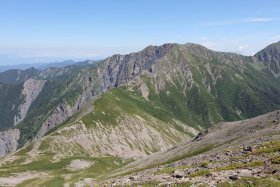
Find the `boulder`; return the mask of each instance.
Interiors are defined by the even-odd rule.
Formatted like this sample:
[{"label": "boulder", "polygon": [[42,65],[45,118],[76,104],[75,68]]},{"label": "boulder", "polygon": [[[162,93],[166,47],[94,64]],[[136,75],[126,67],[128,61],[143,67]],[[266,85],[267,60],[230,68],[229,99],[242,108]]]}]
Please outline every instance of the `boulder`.
[{"label": "boulder", "polygon": [[171,176],[174,178],[183,178],[185,174],[184,173],[184,172],[177,170],[175,170],[172,174]]},{"label": "boulder", "polygon": [[231,176],[229,176],[229,179],[233,180],[237,180],[239,178],[235,175]]}]

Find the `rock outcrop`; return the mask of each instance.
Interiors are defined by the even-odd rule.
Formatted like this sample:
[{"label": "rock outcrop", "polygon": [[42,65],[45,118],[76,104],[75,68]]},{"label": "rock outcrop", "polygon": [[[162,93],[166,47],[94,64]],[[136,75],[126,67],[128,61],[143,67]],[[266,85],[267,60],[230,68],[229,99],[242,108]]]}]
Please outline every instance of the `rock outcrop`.
[{"label": "rock outcrop", "polygon": [[276,77],[280,76],[280,40],[279,42],[272,44],[268,46],[264,49],[254,55],[257,59],[263,62],[265,63],[263,64],[267,64],[271,72],[273,72]]},{"label": "rock outcrop", "polygon": [[61,103],[51,114],[48,118],[42,125],[36,136],[36,139],[40,139],[43,136],[49,131],[56,126],[62,123],[68,118],[72,116],[77,110],[77,108],[73,107],[70,106],[70,105],[63,103]]},{"label": "rock outcrop", "polygon": [[18,107],[19,112],[14,118],[14,125],[16,125],[22,121],[26,116],[29,108],[33,101],[37,98],[41,91],[43,87],[46,82],[46,80],[39,80],[33,79],[31,78],[24,82],[23,86],[22,95],[22,96],[24,99],[23,103]]},{"label": "rock outcrop", "polygon": [[126,55],[114,55],[103,62],[97,71],[102,82],[103,86],[103,92],[111,88],[117,87],[123,84],[125,84],[132,80],[136,77],[140,75],[144,71],[148,71],[152,72],[152,65],[156,63],[160,59],[176,44],[167,44],[160,46],[150,46],[139,52]]},{"label": "rock outcrop", "polygon": [[0,157],[2,157],[6,155],[15,151],[16,151],[18,144],[18,140],[20,135],[20,131],[17,129],[11,129],[6,131],[0,132]]}]

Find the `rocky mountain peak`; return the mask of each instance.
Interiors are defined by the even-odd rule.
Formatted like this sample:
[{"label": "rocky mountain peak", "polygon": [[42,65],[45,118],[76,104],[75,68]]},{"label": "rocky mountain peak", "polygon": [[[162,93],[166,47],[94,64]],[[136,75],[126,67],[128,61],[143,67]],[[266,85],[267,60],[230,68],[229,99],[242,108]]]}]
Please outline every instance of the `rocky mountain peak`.
[{"label": "rocky mountain peak", "polygon": [[192,55],[200,56],[209,57],[213,56],[216,52],[209,49],[201,45],[192,43],[187,43],[183,45],[181,45],[182,48],[189,53],[194,54]]},{"label": "rocky mountain peak", "polygon": [[277,76],[279,76],[280,74],[280,41],[275,43],[274,43],[268,46],[254,55],[257,59],[267,64],[268,64],[269,69]]},{"label": "rocky mountain peak", "polygon": [[152,72],[152,65],[156,63],[160,59],[165,56],[166,53],[174,46],[179,44],[166,44],[159,46],[149,46],[142,50],[138,52],[131,53],[126,55],[119,55],[121,54],[114,55],[108,58],[100,64],[99,69],[99,75],[103,77],[104,86],[103,90],[107,90],[108,88],[117,87],[122,84],[126,83],[142,73],[144,71],[148,71]]}]

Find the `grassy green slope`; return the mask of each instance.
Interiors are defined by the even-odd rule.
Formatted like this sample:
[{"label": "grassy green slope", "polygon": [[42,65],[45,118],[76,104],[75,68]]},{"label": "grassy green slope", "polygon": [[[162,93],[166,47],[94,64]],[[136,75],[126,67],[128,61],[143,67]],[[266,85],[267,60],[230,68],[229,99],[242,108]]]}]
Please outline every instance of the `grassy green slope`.
[{"label": "grassy green slope", "polygon": [[[107,145],[110,147],[116,145],[121,145],[125,147],[129,147],[129,151],[138,150],[146,154],[153,152],[159,151],[181,141],[186,138],[193,136],[195,132],[199,127],[194,125],[194,129],[190,129],[187,125],[177,119],[173,112],[156,101],[148,100],[144,99],[135,86],[134,88],[122,87],[114,89],[110,92],[103,94],[94,104],[94,111],[81,118],[78,122],[62,126],[58,131],[51,134],[45,138],[44,142],[49,142],[45,148],[45,150],[49,150],[63,154],[62,152],[66,153],[70,155],[75,154],[95,154],[103,155],[105,154],[100,147]],[[80,145],[74,137],[81,135],[81,134],[91,139],[90,145],[91,143],[92,150],[87,149]],[[64,137],[73,143],[64,145],[59,137]],[[68,150],[74,150],[79,149],[78,153],[68,152]],[[109,138],[116,135],[118,136],[117,140]],[[152,134],[145,136],[145,130],[146,130]],[[144,137],[138,135],[142,132]],[[158,137],[150,137],[154,134]],[[94,141],[98,139],[99,143]],[[63,149],[67,147],[66,151]],[[111,136],[108,138],[105,136]]]},{"label": "grassy green slope", "polygon": [[[161,103],[164,103],[171,107],[170,110],[176,113],[182,121],[192,118],[194,122],[206,127],[210,124],[216,123],[220,121],[230,121],[254,117],[280,108],[280,89],[279,78],[275,77],[261,62],[256,62],[250,57],[238,56],[238,60],[234,59],[227,63],[223,62],[231,58],[227,57],[213,56],[210,61],[207,57],[190,54],[179,47],[169,52],[168,57],[161,65],[165,63],[172,63],[175,67],[177,62],[181,62],[180,66],[186,62],[192,73],[192,79],[194,83],[191,89],[186,91],[180,86],[181,78],[179,77],[173,79],[174,84],[172,86],[168,85],[165,89],[160,92]],[[172,92],[167,98],[165,92]],[[172,109],[172,104],[174,105]]]},{"label": "grassy green slope", "polygon": [[[17,158],[12,161],[5,162],[5,164],[2,164],[0,168],[0,177],[5,177],[12,176],[17,173],[32,172],[41,174],[43,178],[36,178],[32,180],[26,180],[22,185],[32,184],[38,186],[52,186],[58,184],[55,186],[62,186],[66,183],[72,184],[84,178],[95,178],[100,177],[108,172],[120,167],[132,161],[133,160],[109,156],[100,158],[87,156],[73,156],[57,160],[54,159],[55,154],[46,152],[41,154],[36,157],[36,160],[31,160],[34,159],[31,154],[25,154],[32,150],[33,144],[30,145],[13,156]],[[87,161],[91,165],[85,169],[77,171],[78,170],[70,170],[69,166],[72,160],[80,160]],[[65,176],[69,176],[67,180]]]}]

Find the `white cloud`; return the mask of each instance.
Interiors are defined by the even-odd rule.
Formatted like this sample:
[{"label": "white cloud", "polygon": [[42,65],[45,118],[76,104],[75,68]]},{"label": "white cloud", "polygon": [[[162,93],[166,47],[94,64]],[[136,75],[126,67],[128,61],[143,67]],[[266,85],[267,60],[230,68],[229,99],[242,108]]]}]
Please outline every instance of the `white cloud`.
[{"label": "white cloud", "polygon": [[203,26],[222,26],[238,24],[249,23],[259,23],[266,22],[279,21],[280,19],[278,18],[271,18],[261,17],[258,17],[254,18],[247,18],[236,20],[229,20],[213,22],[209,22],[201,24]]},{"label": "white cloud", "polygon": [[251,18],[249,19],[240,20],[241,23],[247,23],[262,22],[267,22],[276,21],[280,19],[274,18]]},{"label": "white cloud", "polygon": [[240,52],[244,51],[244,49],[246,49],[250,46],[247,44],[243,44],[245,45],[240,45],[238,48],[239,53]]}]

